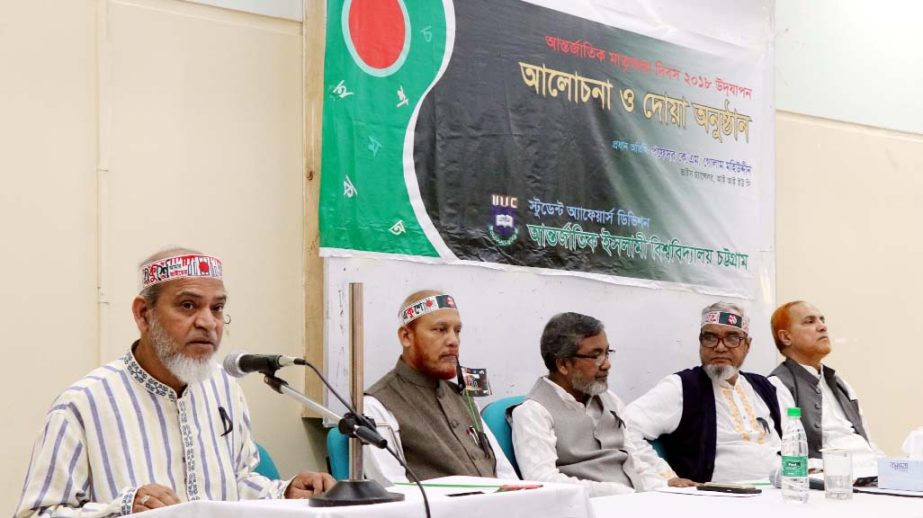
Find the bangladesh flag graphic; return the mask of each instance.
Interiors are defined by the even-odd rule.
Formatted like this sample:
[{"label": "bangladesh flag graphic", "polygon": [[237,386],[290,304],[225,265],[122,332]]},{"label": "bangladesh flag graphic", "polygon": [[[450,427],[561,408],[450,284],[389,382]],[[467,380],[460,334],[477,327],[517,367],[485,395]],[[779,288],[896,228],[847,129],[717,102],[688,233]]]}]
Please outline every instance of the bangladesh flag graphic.
[{"label": "bangladesh flag graphic", "polygon": [[412,163],[412,134],[407,133],[425,95],[434,83],[447,57],[447,17],[442,2],[430,0],[329,0],[327,6],[327,35],[324,77],[326,90],[324,99],[322,175],[320,221],[322,247],[423,256],[438,255],[418,223],[404,177],[406,163]]}]

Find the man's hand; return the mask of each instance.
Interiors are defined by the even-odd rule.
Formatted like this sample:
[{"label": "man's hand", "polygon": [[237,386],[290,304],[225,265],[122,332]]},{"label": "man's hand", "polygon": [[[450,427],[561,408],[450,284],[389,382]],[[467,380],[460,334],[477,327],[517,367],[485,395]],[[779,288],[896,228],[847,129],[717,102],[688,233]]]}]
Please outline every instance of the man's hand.
[{"label": "man's hand", "polygon": [[171,488],[158,484],[148,484],[138,488],[132,506],[132,513],[137,513],[166,506],[181,503],[175,492]]},{"label": "man's hand", "polygon": [[695,482],[685,478],[675,477],[668,480],[668,485],[671,487],[694,487],[699,484]]},{"label": "man's hand", "polygon": [[310,497],[316,493],[320,493],[326,491],[332,487],[336,482],[333,477],[326,473],[303,471],[294,477],[285,492],[285,498],[290,499],[306,498]]}]

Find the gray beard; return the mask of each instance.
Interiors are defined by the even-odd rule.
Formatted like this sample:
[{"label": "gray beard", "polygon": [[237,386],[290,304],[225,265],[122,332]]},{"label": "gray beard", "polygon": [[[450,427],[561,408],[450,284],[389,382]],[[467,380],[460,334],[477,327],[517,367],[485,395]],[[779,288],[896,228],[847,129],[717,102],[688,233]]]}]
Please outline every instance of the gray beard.
[{"label": "gray beard", "polygon": [[180,352],[176,342],[172,340],[152,312],[150,327],[150,340],[158,357],[167,370],[182,382],[188,385],[208,380],[216,371],[217,365],[213,355],[201,360],[187,357]]},{"label": "gray beard", "polygon": [[708,376],[713,380],[721,382],[726,381],[735,376],[739,373],[739,368],[731,365],[705,365],[703,368]]},{"label": "gray beard", "polygon": [[594,380],[590,381],[586,381],[576,378],[574,378],[571,382],[572,387],[577,391],[591,396],[595,396],[607,391],[608,387],[608,383],[605,381],[600,381]]}]

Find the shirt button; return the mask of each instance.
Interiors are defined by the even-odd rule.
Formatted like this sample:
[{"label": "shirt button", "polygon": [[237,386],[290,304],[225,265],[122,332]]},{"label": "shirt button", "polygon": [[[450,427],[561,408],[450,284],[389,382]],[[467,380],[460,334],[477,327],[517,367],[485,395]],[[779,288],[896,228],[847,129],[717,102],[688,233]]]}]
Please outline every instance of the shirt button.
[{"label": "shirt button", "polygon": [[458,421],[453,419],[450,423],[453,428],[457,428],[459,425]]},{"label": "shirt button", "polygon": [[816,422],[815,422],[813,426],[815,429],[819,429],[821,428],[821,424]]},{"label": "shirt button", "polygon": [[815,408],[817,409],[821,409],[822,407],[821,403],[817,402],[819,403],[815,403]]}]

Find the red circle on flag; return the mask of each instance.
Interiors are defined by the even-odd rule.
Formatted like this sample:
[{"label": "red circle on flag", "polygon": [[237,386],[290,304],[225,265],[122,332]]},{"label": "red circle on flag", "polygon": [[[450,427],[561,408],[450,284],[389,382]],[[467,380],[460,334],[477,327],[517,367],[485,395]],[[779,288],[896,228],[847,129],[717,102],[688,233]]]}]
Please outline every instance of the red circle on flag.
[{"label": "red circle on flag", "polygon": [[349,9],[348,19],[350,38],[358,56],[367,66],[378,69],[385,69],[395,64],[402,52],[405,42],[405,36],[407,29],[400,0],[352,0]]},{"label": "red circle on flag", "polygon": [[200,261],[199,264],[199,268],[200,272],[204,273],[208,273],[209,271],[209,267],[208,263],[204,261]]}]

